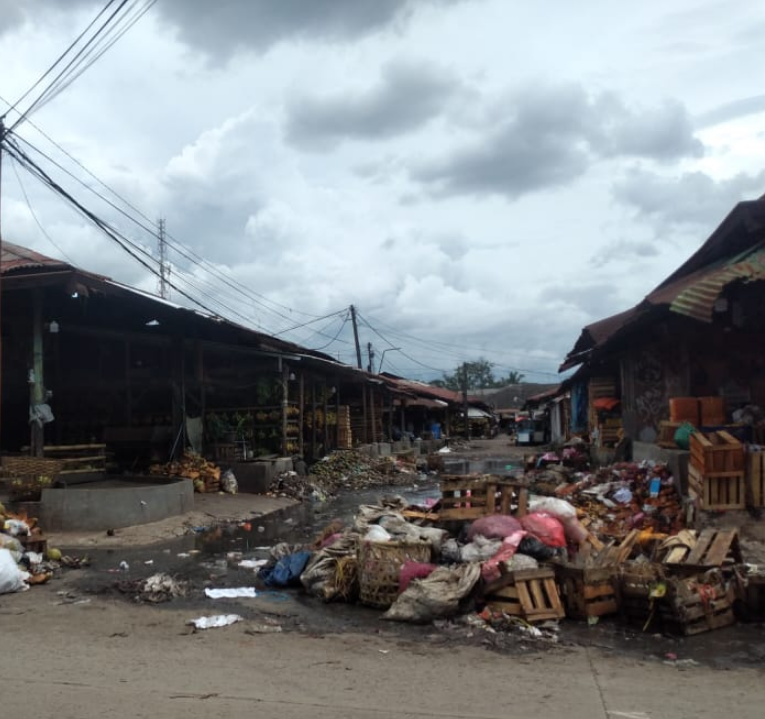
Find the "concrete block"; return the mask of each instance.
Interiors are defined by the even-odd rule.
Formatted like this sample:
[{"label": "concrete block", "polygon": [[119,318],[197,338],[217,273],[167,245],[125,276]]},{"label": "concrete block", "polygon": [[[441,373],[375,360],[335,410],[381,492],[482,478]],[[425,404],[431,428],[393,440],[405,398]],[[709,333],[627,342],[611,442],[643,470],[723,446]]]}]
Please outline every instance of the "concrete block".
[{"label": "concrete block", "polygon": [[272,480],[275,475],[271,461],[256,461],[247,462],[237,462],[232,465],[232,469],[237,479],[239,492],[244,493],[262,494],[267,492]]},{"label": "concrete block", "polygon": [[280,457],[272,460],[274,474],[277,475],[283,472],[290,471],[294,470],[292,457]]}]

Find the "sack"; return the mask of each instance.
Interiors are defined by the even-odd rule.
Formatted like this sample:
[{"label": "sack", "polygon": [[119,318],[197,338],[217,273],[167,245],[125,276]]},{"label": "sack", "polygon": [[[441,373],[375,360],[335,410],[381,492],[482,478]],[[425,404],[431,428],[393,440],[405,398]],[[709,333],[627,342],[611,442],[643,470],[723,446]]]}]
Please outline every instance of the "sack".
[{"label": "sack", "polygon": [[521,530],[504,539],[498,552],[491,558],[482,564],[481,571],[481,575],[485,582],[489,582],[498,579],[501,573],[498,566],[511,560],[516,553],[521,542],[526,535],[525,530]]},{"label": "sack", "polygon": [[513,534],[522,528],[517,519],[511,516],[505,515],[490,515],[475,520],[470,526],[468,530],[467,537],[468,541],[472,541],[475,537],[479,535],[489,539],[497,539],[501,540]]},{"label": "sack", "polygon": [[533,512],[521,518],[521,524],[524,529],[536,537],[545,544],[551,547],[566,547],[566,542],[565,533],[562,523],[556,518],[546,513],[538,512]]},{"label": "sack", "polygon": [[358,594],[358,576],[356,554],[356,548],[357,542],[355,538],[338,535],[337,539],[331,544],[316,552],[308,563],[300,577],[300,581],[307,593],[321,598],[326,602],[334,600],[354,600]]},{"label": "sack", "polygon": [[427,578],[412,582],[406,590],[400,594],[394,603],[381,618],[388,620],[427,623],[437,618],[450,616],[458,613],[460,601],[471,593],[480,576],[480,565],[471,563],[457,566],[453,568],[441,566],[436,569]]},{"label": "sack", "polygon": [[487,560],[494,556],[499,550],[502,544],[502,539],[488,539],[478,534],[472,542],[460,548],[459,553],[459,561],[464,562],[482,562]]},{"label": "sack", "polygon": [[28,575],[20,570],[8,549],[0,549],[0,594],[15,592],[28,589],[25,579]]},{"label": "sack", "polygon": [[238,491],[238,483],[232,470],[228,468],[221,478],[221,491],[231,494],[236,494]]}]

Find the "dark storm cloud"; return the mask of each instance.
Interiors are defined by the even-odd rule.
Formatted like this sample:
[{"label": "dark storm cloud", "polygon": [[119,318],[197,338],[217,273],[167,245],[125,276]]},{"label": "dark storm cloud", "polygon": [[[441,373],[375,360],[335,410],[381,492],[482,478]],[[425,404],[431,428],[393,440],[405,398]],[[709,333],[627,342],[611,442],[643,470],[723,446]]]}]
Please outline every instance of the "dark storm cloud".
[{"label": "dark storm cloud", "polygon": [[500,108],[487,115],[486,129],[480,137],[453,151],[451,155],[420,163],[412,168],[411,175],[436,195],[498,194],[513,199],[536,190],[567,184],[579,177],[598,159],[631,156],[663,162],[702,155],[704,146],[693,136],[690,120],[682,105],[670,102],[655,110],[631,110],[614,94],[591,96],[579,85],[564,85],[555,87],[533,88],[515,94]]},{"label": "dark storm cloud", "polygon": [[340,93],[325,97],[304,97],[296,100],[288,107],[287,138],[289,142],[305,149],[329,149],[344,139],[373,139],[389,137],[415,129],[442,111],[446,103],[459,86],[454,78],[441,69],[426,65],[406,62],[395,62],[384,68],[379,83],[370,89],[356,94]]},{"label": "dark storm cloud", "polygon": [[666,177],[644,170],[635,170],[614,186],[614,195],[616,199],[634,208],[638,216],[654,224],[658,229],[665,230],[678,225],[697,225],[708,226],[721,221],[734,205],[741,200],[759,198],[765,188],[765,170],[755,175],[739,174],[729,179],[718,181],[701,172],[686,173],[679,177]]},{"label": "dark storm cloud", "polygon": [[[424,2],[415,0],[216,0],[164,0],[156,7],[177,30],[180,39],[189,45],[214,55],[228,57],[239,48],[263,50],[283,40],[317,39],[331,41],[347,41],[369,34],[403,19]],[[425,4],[446,6],[467,0],[425,0]]]}]

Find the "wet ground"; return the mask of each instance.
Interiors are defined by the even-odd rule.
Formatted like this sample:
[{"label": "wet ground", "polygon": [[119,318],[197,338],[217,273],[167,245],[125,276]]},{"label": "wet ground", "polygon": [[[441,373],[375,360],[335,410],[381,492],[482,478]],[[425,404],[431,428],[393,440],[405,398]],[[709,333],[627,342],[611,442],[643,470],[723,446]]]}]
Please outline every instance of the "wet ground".
[{"label": "wet ground", "polygon": [[[618,654],[669,662],[681,668],[691,668],[697,663],[721,669],[765,664],[765,627],[761,624],[741,624],[688,638],[665,636],[628,627],[614,619],[604,619],[590,627],[586,622],[562,621],[558,630],[550,633],[553,639],[533,640],[514,633],[489,633],[460,619],[419,626],[381,621],[381,612],[359,604],[325,603],[296,589],[274,590],[266,588],[253,571],[237,567],[241,558],[254,559],[268,558],[270,548],[281,541],[296,545],[311,543],[320,531],[336,517],[348,523],[362,504],[373,504],[385,494],[401,494],[412,504],[439,497],[437,476],[415,475],[411,486],[384,488],[346,494],[326,502],[306,503],[246,522],[193,532],[167,543],[142,548],[90,550],[91,565],[83,570],[66,570],[60,582],[60,591],[69,592],[72,602],[90,595],[111,596],[135,602],[134,584],[158,572],[166,572],[190,587],[187,595],[162,606],[188,609],[190,616],[234,612],[270,631],[279,626],[282,631],[301,631],[315,636],[347,632],[376,633],[396,637],[402,642],[426,645],[473,644],[504,652],[523,652],[565,648],[569,646],[591,646]],[[447,470],[462,473],[462,467],[511,474],[519,469],[516,460],[504,457],[455,458]],[[204,596],[204,587],[236,587],[257,586],[258,596],[250,599],[210,600]],[[124,561],[129,569],[119,568]]]}]

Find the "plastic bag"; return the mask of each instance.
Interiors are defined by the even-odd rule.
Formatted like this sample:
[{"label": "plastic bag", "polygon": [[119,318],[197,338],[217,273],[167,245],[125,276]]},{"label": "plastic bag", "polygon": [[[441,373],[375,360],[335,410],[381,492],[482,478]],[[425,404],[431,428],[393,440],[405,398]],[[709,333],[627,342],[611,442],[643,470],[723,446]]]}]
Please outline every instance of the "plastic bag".
[{"label": "plastic bag", "polygon": [[489,582],[499,578],[500,574],[499,565],[507,562],[515,555],[521,542],[526,535],[526,531],[520,530],[512,535],[504,539],[498,552],[488,560],[483,563],[481,567],[481,574],[484,580]]},{"label": "plastic bag", "polygon": [[311,551],[301,551],[282,558],[271,568],[264,568],[260,571],[259,576],[267,586],[278,586],[282,587],[293,586],[299,584],[301,575],[312,556]]},{"label": "plastic bag", "polygon": [[16,538],[6,534],[0,533],[0,547],[10,551],[12,557],[15,562],[19,562],[24,554],[24,548],[20,541]]},{"label": "plastic bag", "polygon": [[433,564],[411,561],[405,561],[401,568],[399,575],[399,593],[406,590],[414,579],[423,579],[429,576],[438,566]]},{"label": "plastic bag", "polygon": [[569,518],[576,518],[577,515],[575,507],[567,501],[553,497],[544,497],[530,502],[529,507],[530,512],[543,512],[562,520]]},{"label": "plastic bag", "polygon": [[517,553],[527,555],[539,561],[546,561],[556,556],[556,550],[546,545],[532,535],[528,535],[523,538],[518,547]]},{"label": "plastic bag", "polygon": [[368,531],[364,538],[365,541],[387,542],[392,540],[391,534],[382,527],[378,525],[371,525]]},{"label": "plastic bag", "polygon": [[221,478],[221,491],[231,494],[238,494],[238,483],[232,470],[228,468]]},{"label": "plastic bag", "polygon": [[690,450],[690,437],[696,430],[692,424],[688,422],[683,422],[674,434],[674,440],[676,445],[680,448],[686,450]]},{"label": "plastic bag", "polygon": [[533,512],[521,518],[521,526],[528,532],[532,534],[545,544],[551,547],[566,547],[566,542],[564,528],[561,521],[549,514],[541,512]]},{"label": "plastic bag", "polygon": [[513,534],[522,528],[520,524],[516,518],[506,515],[490,515],[476,520],[472,523],[468,531],[467,536],[468,541],[472,541],[478,535],[491,539],[497,539],[501,540]]},{"label": "plastic bag", "polygon": [[539,565],[538,561],[532,557],[516,551],[512,558],[504,562],[504,567],[506,572],[511,572],[523,570],[530,570],[537,569]]},{"label": "plastic bag", "polygon": [[29,575],[20,570],[8,549],[0,549],[0,594],[15,592],[28,589],[25,579]]},{"label": "plastic bag", "polygon": [[499,539],[487,539],[481,535],[477,535],[473,542],[462,547],[459,552],[460,561],[465,562],[480,562],[488,560],[498,552],[503,541]]},{"label": "plastic bag", "polygon": [[588,538],[588,531],[580,522],[577,517],[575,517],[562,520],[566,540],[570,543],[577,544],[581,544]]}]

